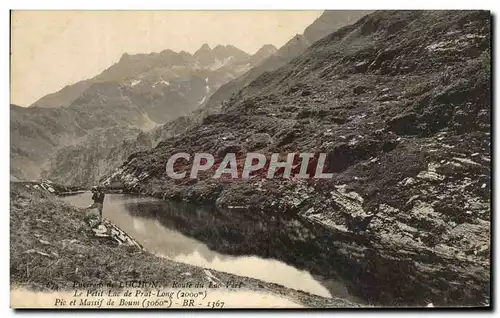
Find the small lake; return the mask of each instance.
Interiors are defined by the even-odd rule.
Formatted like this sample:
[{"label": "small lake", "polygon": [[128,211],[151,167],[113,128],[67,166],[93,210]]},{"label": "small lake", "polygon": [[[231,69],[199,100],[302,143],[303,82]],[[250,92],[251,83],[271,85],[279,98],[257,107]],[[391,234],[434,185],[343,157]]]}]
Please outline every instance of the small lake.
[{"label": "small lake", "polygon": [[[166,201],[149,197],[124,194],[107,194],[105,198],[103,216],[125,231],[153,254],[170,259],[174,261],[253,278],[326,297],[336,296],[358,301],[348,293],[345,287],[333,279],[315,277],[306,270],[302,270],[283,260],[292,260],[296,257],[311,258],[308,262],[314,262],[313,257],[305,254],[301,245],[296,246],[297,255],[293,255],[295,246],[286,239],[282,242],[276,241],[284,235],[279,220],[269,221],[263,220],[262,215],[245,213],[241,214],[237,211],[219,211],[214,208],[179,202]],[[90,191],[76,195],[60,198],[77,207],[86,207],[92,203]],[[282,250],[278,251],[282,245]]]}]

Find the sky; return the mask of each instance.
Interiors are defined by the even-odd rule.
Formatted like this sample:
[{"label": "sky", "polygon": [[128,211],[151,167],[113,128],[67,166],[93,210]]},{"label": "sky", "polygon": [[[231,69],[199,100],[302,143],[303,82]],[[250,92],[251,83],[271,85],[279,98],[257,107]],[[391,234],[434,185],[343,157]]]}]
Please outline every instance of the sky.
[{"label": "sky", "polygon": [[45,95],[57,91],[65,86],[94,76],[118,61],[123,54],[159,52],[165,49],[194,53],[202,44],[207,43],[211,46],[231,44],[250,54],[254,53],[265,44],[272,44],[279,48],[296,34],[302,34],[305,28],[321,15],[322,11],[13,11],[11,18],[11,103],[21,106],[28,106]]}]

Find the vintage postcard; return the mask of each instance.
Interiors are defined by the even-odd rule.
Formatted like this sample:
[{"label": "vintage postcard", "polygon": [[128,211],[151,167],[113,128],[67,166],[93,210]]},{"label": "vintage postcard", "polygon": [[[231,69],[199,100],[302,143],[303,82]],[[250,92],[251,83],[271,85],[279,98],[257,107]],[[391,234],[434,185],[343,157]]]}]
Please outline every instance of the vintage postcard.
[{"label": "vintage postcard", "polygon": [[181,309],[274,308],[490,307],[491,215],[491,14],[488,10],[400,11],[338,10],[308,11],[15,11],[11,11],[10,193],[10,300],[11,308],[136,308]]}]

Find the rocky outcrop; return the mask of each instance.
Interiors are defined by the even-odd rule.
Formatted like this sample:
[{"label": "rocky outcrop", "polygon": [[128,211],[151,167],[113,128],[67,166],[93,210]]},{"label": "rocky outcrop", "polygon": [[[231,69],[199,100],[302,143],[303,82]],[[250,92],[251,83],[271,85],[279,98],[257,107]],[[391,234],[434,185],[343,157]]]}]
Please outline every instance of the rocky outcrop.
[{"label": "rocky outcrop", "polygon": [[58,196],[62,196],[78,194],[84,192],[82,189],[74,186],[70,187],[58,184],[50,180],[39,180],[37,181],[18,181],[11,183],[17,187],[23,187],[27,189],[32,189],[36,191],[43,192]]},{"label": "rocky outcrop", "polygon": [[100,222],[98,216],[94,214],[87,214],[84,220],[89,227],[92,233],[89,235],[101,239],[106,239],[114,244],[128,246],[132,247],[145,251],[141,244],[131,237],[117,226],[108,220],[105,219]]},{"label": "rocky outcrop", "polygon": [[[329,261],[316,269],[323,274],[334,275],[348,282],[352,293],[372,303],[398,305],[482,305],[489,304],[490,280],[490,175],[491,171],[490,36],[490,13],[483,11],[382,11],[371,14],[319,40],[303,54],[277,70],[260,75],[225,104],[220,113],[207,116],[181,134],[162,141],[152,150],[132,155],[125,164],[105,179],[105,183],[119,183],[128,191],[151,194],[157,197],[215,203],[220,207],[245,206],[252,211],[262,211],[261,218],[271,215],[279,218],[298,217],[309,224],[316,238],[321,237],[328,249],[322,252]],[[165,165],[171,154],[179,152],[207,152],[213,154],[237,144],[243,152],[278,153],[298,152],[327,153],[326,172],[333,172],[332,180],[267,179],[257,176],[249,180],[210,179],[210,171],[196,179],[174,181],[165,175]],[[216,165],[223,158],[216,156]]]}]

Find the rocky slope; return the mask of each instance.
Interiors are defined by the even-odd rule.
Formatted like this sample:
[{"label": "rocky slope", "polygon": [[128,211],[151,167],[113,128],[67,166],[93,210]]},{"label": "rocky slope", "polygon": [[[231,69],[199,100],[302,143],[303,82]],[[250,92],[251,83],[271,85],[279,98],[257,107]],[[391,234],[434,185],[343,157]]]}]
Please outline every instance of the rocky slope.
[{"label": "rocky slope", "polygon": [[[177,53],[170,50],[165,50],[159,53],[130,55],[125,53],[120,61],[93,78],[67,86],[58,92],[45,96],[28,108],[11,106],[11,176],[17,180],[34,179],[42,175],[66,184],[91,185],[99,174],[107,171],[108,167],[114,168],[132,152],[132,145],[140,130],[146,131],[186,114],[200,106],[218,87],[240,75],[259,63],[273,52],[273,46],[264,46],[256,55],[251,56],[233,46],[217,46],[212,50],[208,45],[204,45],[192,55],[186,52]],[[111,141],[108,137],[105,145],[94,137],[103,133],[114,137]],[[144,146],[141,135],[134,151],[141,151]],[[111,152],[118,155],[105,160]],[[97,155],[101,150],[107,154]],[[112,129],[109,133],[105,133],[105,129]]]},{"label": "rocky slope", "polygon": [[[117,164],[126,160],[128,156],[137,151],[148,150],[151,148],[151,143],[144,133],[137,129],[116,127],[111,128],[95,129],[87,136],[85,140],[75,145],[66,146],[56,152],[51,161],[50,166],[46,171],[42,172],[42,177],[51,179],[56,182],[66,184],[71,180],[71,184],[89,188],[102,176],[115,169]],[[133,147],[129,146],[133,143]]]},{"label": "rocky slope", "polygon": [[[59,139],[54,136],[61,135],[61,139],[74,139],[85,134],[85,130],[77,128],[73,117],[55,110],[27,110],[26,108],[11,104],[10,109],[10,157],[11,165],[10,172],[11,178],[24,179],[24,178],[31,179],[37,177],[40,173],[42,169],[42,164],[51,154],[52,149],[58,145]],[[48,130],[46,126],[52,126]]]},{"label": "rocky slope", "polygon": [[[423,305],[429,302],[439,305],[489,305],[490,279],[490,178],[491,168],[490,13],[485,11],[380,11],[362,18],[352,26],[344,27],[315,43],[301,55],[277,70],[262,74],[229,100],[220,113],[210,115],[183,133],[160,142],[156,148],[132,155],[124,165],[104,180],[104,184],[119,184],[129,191],[151,194],[157,197],[216,203],[220,208],[245,205],[265,218],[267,214],[279,218],[297,218],[309,224],[314,235],[300,238],[306,243],[320,240],[324,243],[320,266],[312,263],[302,265],[317,274],[344,279],[352,294],[376,304],[405,305]],[[240,153],[257,152],[265,154],[297,152],[328,153],[326,172],[333,172],[333,178],[324,180],[266,179],[259,171],[248,181],[211,179],[214,170],[199,175],[197,180],[183,179],[175,182],[165,174],[165,164],[171,155],[178,152],[207,152],[215,155],[217,165],[227,151]],[[187,164],[178,168],[189,169]]]},{"label": "rocky slope", "polygon": [[264,59],[248,72],[224,85],[211,96],[204,106],[205,112],[218,110],[224,102],[228,100],[234,94],[254,80],[263,73],[275,70],[287,63],[304,52],[309,46],[323,37],[342,27],[353,23],[363,16],[372,11],[356,10],[352,11],[346,10],[326,10],[319,18],[306,28],[303,34],[298,34],[292,38],[282,47],[266,59]]},{"label": "rocky slope", "polygon": [[124,134],[116,134],[116,143],[131,138],[136,139],[137,133],[143,129],[149,129],[156,126],[145,113],[135,106],[124,108],[117,106],[106,108],[96,107],[92,109],[85,107],[51,109],[47,108],[32,107],[28,108],[11,105],[10,110],[11,171],[11,176],[19,180],[29,180],[39,178],[50,166],[50,161],[57,151],[66,148],[70,153],[76,145],[90,145],[91,137],[87,142],[87,137],[107,129],[113,130],[118,129]]}]

